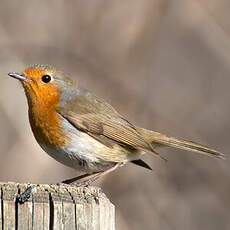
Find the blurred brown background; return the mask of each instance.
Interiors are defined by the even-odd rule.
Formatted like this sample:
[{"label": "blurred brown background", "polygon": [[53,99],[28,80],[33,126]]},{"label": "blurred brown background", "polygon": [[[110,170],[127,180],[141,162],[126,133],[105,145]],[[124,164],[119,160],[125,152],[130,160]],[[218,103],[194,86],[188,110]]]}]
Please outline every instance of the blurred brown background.
[{"label": "blurred brown background", "polygon": [[[81,85],[91,90],[108,101],[132,122],[141,126],[163,132],[167,134],[194,140],[214,147],[225,153],[229,153],[230,113],[229,101],[230,73],[230,2],[226,0],[127,0],[29,1],[1,0],[0,11],[0,163],[0,181],[56,183],[71,176],[75,176],[76,172],[58,163],[42,151],[33,137],[28,123],[26,98],[18,82],[7,77],[8,71],[20,71],[30,64],[37,63],[51,64],[77,78]],[[130,164],[109,175],[98,183],[116,206],[117,222],[117,229],[122,230],[182,229],[191,230],[200,229],[205,230],[230,229],[230,178],[229,160],[223,161],[202,157],[182,151],[163,149],[162,153],[169,161],[165,163],[151,156],[145,156],[146,160],[154,169],[153,173]]]}]

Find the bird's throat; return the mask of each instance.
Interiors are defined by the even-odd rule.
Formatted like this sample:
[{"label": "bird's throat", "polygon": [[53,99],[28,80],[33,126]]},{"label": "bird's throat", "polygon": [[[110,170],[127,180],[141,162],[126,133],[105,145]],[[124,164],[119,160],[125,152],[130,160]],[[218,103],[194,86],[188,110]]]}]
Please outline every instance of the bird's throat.
[{"label": "bird's throat", "polygon": [[43,100],[41,100],[33,98],[30,98],[26,97],[28,98],[29,110],[29,118],[31,127],[35,137],[39,144],[44,144],[50,146],[60,147],[64,145],[66,141],[65,136],[62,129],[62,121],[60,115],[56,112],[58,108],[59,105],[57,97],[55,101],[51,102],[53,103],[48,103]]}]

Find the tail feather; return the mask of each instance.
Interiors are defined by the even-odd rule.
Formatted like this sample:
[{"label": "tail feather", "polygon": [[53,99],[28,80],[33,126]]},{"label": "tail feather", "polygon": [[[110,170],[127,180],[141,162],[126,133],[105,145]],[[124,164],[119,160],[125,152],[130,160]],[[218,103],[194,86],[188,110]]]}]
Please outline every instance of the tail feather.
[{"label": "tail feather", "polygon": [[225,155],[222,153],[206,146],[190,141],[187,141],[182,139],[178,139],[173,137],[169,137],[160,133],[143,129],[140,129],[140,132],[143,134],[144,138],[154,146],[160,145],[161,146],[166,146],[173,147],[179,149],[190,151],[206,155],[223,159],[225,159]]}]

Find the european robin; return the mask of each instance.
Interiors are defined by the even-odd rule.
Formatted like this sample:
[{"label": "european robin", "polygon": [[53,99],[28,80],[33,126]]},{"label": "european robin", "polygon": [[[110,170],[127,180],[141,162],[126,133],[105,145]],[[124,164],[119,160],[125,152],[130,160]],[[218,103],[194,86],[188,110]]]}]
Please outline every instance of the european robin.
[{"label": "european robin", "polygon": [[[129,162],[151,169],[140,157],[146,153],[152,153],[159,156],[155,149],[162,146],[167,146],[190,151],[220,158],[225,157],[222,153],[205,146],[196,143],[167,136],[163,134],[135,126],[118,113],[113,107],[87,90],[79,88],[77,83],[62,72],[57,70],[53,67],[46,65],[35,65],[26,69],[21,73],[9,72],[9,76],[20,80],[25,91],[28,103],[30,124],[34,135],[37,141],[44,151],[52,157],[63,164],[86,173],[80,178],[84,177],[85,181],[90,182],[107,173]],[[80,177],[76,177],[63,182],[68,183],[73,182]]]}]

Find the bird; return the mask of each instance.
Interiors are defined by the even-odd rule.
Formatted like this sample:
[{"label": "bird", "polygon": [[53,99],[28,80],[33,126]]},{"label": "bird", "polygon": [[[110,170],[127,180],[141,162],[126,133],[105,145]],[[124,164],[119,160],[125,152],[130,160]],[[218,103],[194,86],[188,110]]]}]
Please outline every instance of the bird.
[{"label": "bird", "polygon": [[139,127],[129,121],[104,100],[85,89],[80,87],[77,81],[66,74],[49,65],[33,65],[28,67],[20,73],[14,72],[10,72],[8,75],[20,81],[24,89],[28,104],[28,115],[32,131],[36,140],[43,150],[59,162],[83,173],[82,175],[63,181],[63,183],[69,184],[81,180],[82,183],[89,184],[104,175],[130,162],[151,170],[151,167],[141,159],[144,154],[148,153],[164,159],[156,150],[162,147],[170,147],[185,150],[218,158],[224,158],[224,154],[218,151],[203,145],[194,142],[176,138],[154,131]]}]

